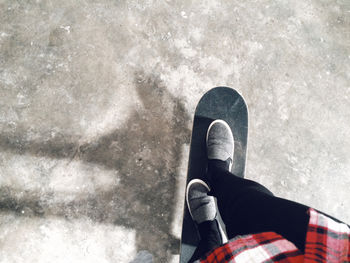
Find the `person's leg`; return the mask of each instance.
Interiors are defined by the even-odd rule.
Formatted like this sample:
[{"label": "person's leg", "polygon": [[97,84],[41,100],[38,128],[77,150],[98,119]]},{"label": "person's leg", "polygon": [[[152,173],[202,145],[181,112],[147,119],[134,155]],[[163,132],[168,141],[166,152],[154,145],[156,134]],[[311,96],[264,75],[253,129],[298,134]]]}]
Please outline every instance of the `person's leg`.
[{"label": "person's leg", "polygon": [[234,175],[228,171],[228,163],[216,160],[209,160],[208,175],[211,188],[211,194],[217,198],[218,207],[221,215],[226,226],[227,234],[229,239],[237,235],[248,234],[271,231],[276,232],[295,244],[299,249],[303,251],[305,246],[305,240],[309,217],[307,213],[308,207],[291,201],[276,197],[267,189],[263,186],[253,181],[241,178]]},{"label": "person's leg", "polygon": [[197,225],[198,233],[199,231],[200,240],[196,250],[189,261],[190,263],[195,261],[202,257],[209,251],[222,245],[223,244],[223,240],[220,232],[219,225],[219,224],[216,218],[214,220],[202,222],[202,223]]},{"label": "person's leg", "polygon": [[309,219],[309,215],[307,213],[308,207],[283,199],[276,197],[267,189],[261,185],[255,182],[234,176],[230,171],[233,163],[234,151],[234,137],[230,127],[224,120],[215,120],[209,125],[206,140],[208,163],[208,172],[207,177],[211,190],[212,195],[216,196],[220,213],[226,226],[228,238],[231,238],[237,235],[250,234],[269,231],[275,232],[294,243],[299,249],[304,250],[306,233]]},{"label": "person's leg", "polygon": [[196,224],[200,237],[200,241],[196,250],[190,261],[191,262],[196,260],[210,250],[219,246],[223,244],[223,238],[220,231],[218,222],[216,218],[217,210],[213,196],[209,196],[208,193],[210,190],[209,186],[203,181],[199,179],[194,179],[189,182],[187,187],[186,194],[186,200],[189,211],[192,218]]}]

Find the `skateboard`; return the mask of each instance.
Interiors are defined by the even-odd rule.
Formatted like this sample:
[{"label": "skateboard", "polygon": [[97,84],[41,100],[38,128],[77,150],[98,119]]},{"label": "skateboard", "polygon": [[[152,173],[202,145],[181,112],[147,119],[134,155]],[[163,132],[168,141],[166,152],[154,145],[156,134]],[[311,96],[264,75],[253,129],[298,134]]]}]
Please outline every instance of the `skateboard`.
[{"label": "skateboard", "polygon": [[[232,169],[232,173],[237,176],[244,177],[247,147],[248,117],[248,112],[246,104],[242,96],[234,89],[227,87],[217,87],[210,90],[202,96],[195,110],[192,133],[189,158],[187,178],[186,186],[191,179],[198,178],[204,180],[207,167],[206,136],[207,130],[211,122],[217,119],[222,119],[228,123],[233,133],[235,146]],[[185,201],[184,209],[182,230],[180,254],[180,263],[187,263],[191,258],[196,249],[199,242],[199,236],[194,222],[193,222]],[[225,227],[219,215],[218,219],[223,228]]]}]

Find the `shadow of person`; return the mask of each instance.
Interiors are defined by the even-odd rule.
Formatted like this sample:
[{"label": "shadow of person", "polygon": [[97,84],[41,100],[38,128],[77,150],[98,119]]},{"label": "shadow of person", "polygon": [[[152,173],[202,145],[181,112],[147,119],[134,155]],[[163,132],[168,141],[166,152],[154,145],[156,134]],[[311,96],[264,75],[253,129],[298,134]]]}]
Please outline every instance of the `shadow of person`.
[{"label": "shadow of person", "polygon": [[135,84],[136,90],[143,105],[135,109],[123,127],[103,136],[92,142],[80,145],[76,142],[63,139],[42,143],[34,141],[25,141],[18,136],[11,139],[11,135],[1,135],[0,146],[3,150],[10,150],[19,153],[23,153],[54,158],[72,158],[118,171],[119,183],[110,190],[87,195],[75,200],[67,202],[43,202],[55,193],[46,193],[46,199],[39,193],[27,193],[21,200],[11,196],[11,189],[0,189],[0,208],[20,213],[24,206],[32,210],[32,215],[41,216],[55,215],[69,219],[86,216],[95,221],[120,225],[136,230],[136,245],[138,251],[145,250],[153,254],[155,262],[168,262],[170,254],[178,250],[179,241],[170,234],[175,205],[176,185],[182,152],[182,145],[190,141],[189,117],[182,102],[168,91],[156,75],[146,75],[143,71],[135,72]]}]

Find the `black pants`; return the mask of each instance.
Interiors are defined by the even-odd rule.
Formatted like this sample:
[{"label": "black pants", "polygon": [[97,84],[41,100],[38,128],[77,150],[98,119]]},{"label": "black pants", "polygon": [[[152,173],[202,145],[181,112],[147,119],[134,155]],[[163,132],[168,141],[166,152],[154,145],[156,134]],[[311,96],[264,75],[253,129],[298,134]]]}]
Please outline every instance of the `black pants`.
[{"label": "black pants", "polygon": [[[304,251],[305,245],[306,234],[309,218],[307,213],[308,207],[301,204],[284,199],[276,197],[267,189],[263,186],[253,181],[241,178],[236,176],[224,169],[226,163],[218,161],[212,162],[209,165],[207,177],[211,188],[211,194],[217,198],[218,207],[222,218],[226,226],[226,230],[229,240],[237,235],[241,235],[272,231],[277,233],[293,243],[302,251]],[[201,256],[210,249],[218,246],[217,231],[217,224],[215,221],[203,223],[199,226],[199,232],[202,239],[199,249],[194,257]]]}]

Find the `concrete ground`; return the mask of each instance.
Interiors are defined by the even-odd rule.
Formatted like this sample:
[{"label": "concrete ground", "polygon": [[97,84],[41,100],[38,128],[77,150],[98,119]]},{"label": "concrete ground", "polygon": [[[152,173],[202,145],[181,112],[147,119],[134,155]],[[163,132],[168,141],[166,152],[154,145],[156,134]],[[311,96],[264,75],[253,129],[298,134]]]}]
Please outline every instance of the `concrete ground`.
[{"label": "concrete ground", "polygon": [[244,96],[248,104],[250,121],[246,177],[264,184],[277,195],[315,207],[349,223],[350,219],[350,2],[346,0],[211,1],[117,0],[81,1],[0,0],[0,262],[177,262],[181,227],[186,172],[193,113],[199,98],[212,87],[222,85],[234,87]]}]

